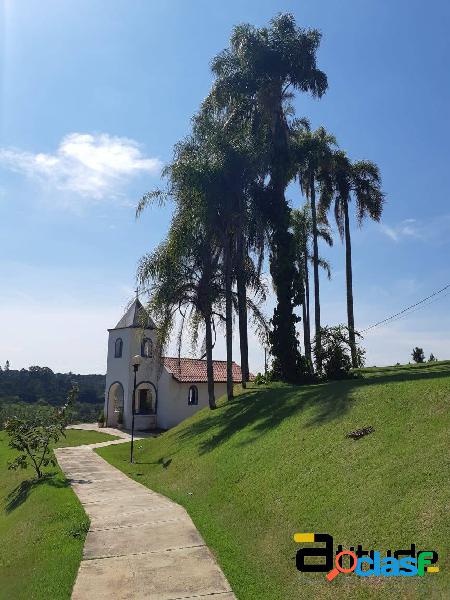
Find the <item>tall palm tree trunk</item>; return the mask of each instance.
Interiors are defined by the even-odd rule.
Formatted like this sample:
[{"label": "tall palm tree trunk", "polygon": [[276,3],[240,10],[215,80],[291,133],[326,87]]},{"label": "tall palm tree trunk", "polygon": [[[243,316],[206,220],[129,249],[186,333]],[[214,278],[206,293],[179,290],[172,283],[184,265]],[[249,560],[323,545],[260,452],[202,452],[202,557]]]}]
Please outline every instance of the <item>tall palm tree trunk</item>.
[{"label": "tall palm tree trunk", "polygon": [[312,365],[311,337],[310,330],[310,301],[309,278],[309,256],[307,244],[305,244],[304,251],[305,262],[304,285],[304,311],[303,315],[304,325],[304,335],[305,355],[310,364]]},{"label": "tall palm tree trunk", "polygon": [[248,350],[248,337],[247,314],[247,301],[246,286],[245,263],[245,255],[244,238],[242,230],[239,230],[237,237],[237,267],[236,271],[237,287],[238,309],[239,325],[240,347],[241,362],[242,382],[242,387],[246,389],[246,383],[249,379]]},{"label": "tall palm tree trunk", "polygon": [[212,336],[212,325],[211,312],[209,308],[205,316],[205,326],[206,332],[205,336],[206,340],[206,349],[207,371],[207,378],[208,396],[209,406],[212,410],[216,408],[214,389],[214,379],[213,364],[212,351],[213,347]]},{"label": "tall palm tree trunk", "polygon": [[310,186],[311,206],[313,237],[313,263],[314,285],[314,297],[315,319],[315,335],[316,343],[315,347],[316,361],[316,365],[317,371],[321,372],[322,364],[321,331],[320,308],[320,295],[319,272],[318,236],[317,229],[316,201],[315,196],[315,178],[313,172],[310,176]]},{"label": "tall palm tree trunk", "polygon": [[348,321],[349,337],[351,352],[352,364],[353,368],[358,368],[354,320],[353,294],[352,271],[352,257],[351,242],[350,227],[348,211],[348,202],[344,202],[344,209],[345,240],[346,256],[346,277],[347,299],[347,311]]},{"label": "tall palm tree trunk", "polygon": [[232,290],[232,268],[231,259],[232,255],[231,248],[231,234],[227,232],[225,239],[224,257],[225,267],[225,292],[226,332],[226,345],[227,367],[227,394],[228,400],[233,399],[233,385],[232,362]]},{"label": "tall palm tree trunk", "polygon": [[276,101],[272,107],[271,123],[272,135],[272,160],[270,178],[270,206],[272,233],[270,263],[270,271],[277,299],[272,320],[272,331],[270,336],[271,346],[271,351],[277,365],[278,375],[285,381],[296,381],[298,374],[297,370],[298,344],[295,327],[296,320],[293,309],[293,284],[295,276],[293,237],[289,229],[290,225],[290,209],[285,197],[285,190],[289,180],[289,162],[290,158],[289,141],[289,131],[283,110],[281,89],[275,86],[275,91],[271,90]]},{"label": "tall palm tree trunk", "polygon": [[307,344],[307,320],[306,301],[304,284],[302,285],[301,294],[302,313],[303,329],[303,336],[305,355],[307,359],[308,357]]}]

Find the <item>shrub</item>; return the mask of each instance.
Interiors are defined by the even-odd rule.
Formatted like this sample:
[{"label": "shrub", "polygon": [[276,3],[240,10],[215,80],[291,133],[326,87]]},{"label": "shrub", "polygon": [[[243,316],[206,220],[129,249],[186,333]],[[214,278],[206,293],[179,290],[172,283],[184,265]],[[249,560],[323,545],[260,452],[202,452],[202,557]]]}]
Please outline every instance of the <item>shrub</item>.
[{"label": "shrub", "polygon": [[254,382],[257,385],[263,385],[267,383],[266,375],[264,375],[259,372],[255,377]]},{"label": "shrub", "polygon": [[[319,375],[323,376],[327,379],[343,379],[348,377],[352,367],[351,356],[351,351],[348,326],[342,325],[338,325],[331,327],[325,327],[321,328],[321,360],[323,372]],[[356,351],[357,357],[358,367],[364,366],[364,359],[365,351],[357,345]],[[357,338],[362,337],[356,331],[355,333]]]},{"label": "shrub", "polygon": [[255,377],[253,381],[256,385],[264,385],[270,383],[270,382],[275,380],[274,378],[274,374],[273,370],[268,370],[267,373],[263,374],[259,372]]},{"label": "shrub", "polygon": [[[312,383],[318,380],[314,374],[314,373],[312,364],[302,355],[298,351],[297,355],[295,376],[289,381],[292,383],[302,384],[303,383]],[[283,379],[281,372],[279,361],[275,358],[272,362],[272,369],[268,373],[266,377],[267,382],[272,381],[282,381]]]},{"label": "shrub", "polygon": [[429,362],[437,362],[438,359],[432,354],[434,353],[431,353],[429,358],[428,361]]}]

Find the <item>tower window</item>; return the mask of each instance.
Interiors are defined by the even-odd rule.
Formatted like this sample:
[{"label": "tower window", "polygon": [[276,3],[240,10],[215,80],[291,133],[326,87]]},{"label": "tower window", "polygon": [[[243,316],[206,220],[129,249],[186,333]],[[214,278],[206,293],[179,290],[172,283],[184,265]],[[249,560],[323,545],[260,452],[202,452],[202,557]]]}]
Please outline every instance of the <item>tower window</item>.
[{"label": "tower window", "polygon": [[188,394],[188,404],[189,406],[198,405],[198,388],[195,386],[190,386]]},{"label": "tower window", "polygon": [[119,358],[122,357],[123,342],[121,338],[117,338],[115,342],[115,352],[114,354],[115,358]]},{"label": "tower window", "polygon": [[153,343],[151,339],[149,338],[144,338],[141,345],[141,356],[145,357],[146,358],[152,358],[153,354]]}]

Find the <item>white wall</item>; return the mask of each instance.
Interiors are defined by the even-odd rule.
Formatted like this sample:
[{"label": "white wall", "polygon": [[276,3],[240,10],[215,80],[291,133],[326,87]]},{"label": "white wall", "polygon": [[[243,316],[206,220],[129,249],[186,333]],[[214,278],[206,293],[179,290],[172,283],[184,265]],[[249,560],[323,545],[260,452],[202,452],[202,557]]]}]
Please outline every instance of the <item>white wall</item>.
[{"label": "white wall", "polygon": [[[158,427],[165,429],[169,429],[204,408],[208,406],[208,396],[207,383],[181,383],[176,381],[164,368],[159,381],[158,398],[158,416],[157,414]],[[188,393],[191,385],[196,385],[198,390],[198,405],[188,405]],[[215,395],[216,399],[226,393],[226,383],[215,383]]]}]

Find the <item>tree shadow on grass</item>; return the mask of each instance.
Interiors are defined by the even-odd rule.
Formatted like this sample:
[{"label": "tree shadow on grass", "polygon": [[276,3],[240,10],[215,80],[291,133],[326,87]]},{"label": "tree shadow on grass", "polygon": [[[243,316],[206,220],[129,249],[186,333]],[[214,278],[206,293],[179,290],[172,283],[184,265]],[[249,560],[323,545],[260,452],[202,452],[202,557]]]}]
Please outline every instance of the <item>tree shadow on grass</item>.
[{"label": "tree shadow on grass", "polygon": [[29,497],[33,490],[41,486],[49,486],[57,488],[67,488],[70,484],[67,479],[55,477],[56,472],[51,472],[38,479],[36,478],[24,480],[17,485],[5,498],[5,512],[10,513],[23,504]]},{"label": "tree shadow on grass", "polygon": [[433,366],[428,364],[422,368],[388,369],[380,370],[360,378],[311,385],[299,386],[280,384],[270,388],[252,388],[236,397],[233,401],[225,403],[206,417],[194,423],[187,429],[181,431],[178,438],[182,441],[193,439],[210,433],[210,435],[199,444],[199,453],[203,454],[211,451],[243,429],[250,431],[252,435],[239,444],[248,445],[265,433],[277,427],[286,419],[302,411],[311,410],[311,416],[306,423],[306,427],[321,425],[344,415],[350,409],[353,392],[361,387],[408,381],[428,380],[450,376],[450,363]]},{"label": "tree shadow on grass", "polygon": [[236,433],[242,429],[247,429],[252,435],[240,444],[244,445],[249,444],[256,438],[277,427],[286,419],[311,407],[315,409],[311,420],[315,423],[321,423],[335,418],[345,413],[348,409],[348,397],[347,390],[349,382],[341,382],[333,384],[323,384],[300,387],[281,384],[271,388],[253,389],[241,394],[232,401],[224,404],[206,418],[194,423],[187,429],[180,433],[180,439],[191,439],[211,431],[210,436],[200,443],[199,450],[201,454],[211,451],[223,442],[229,439]]}]

